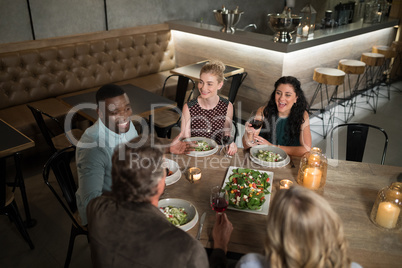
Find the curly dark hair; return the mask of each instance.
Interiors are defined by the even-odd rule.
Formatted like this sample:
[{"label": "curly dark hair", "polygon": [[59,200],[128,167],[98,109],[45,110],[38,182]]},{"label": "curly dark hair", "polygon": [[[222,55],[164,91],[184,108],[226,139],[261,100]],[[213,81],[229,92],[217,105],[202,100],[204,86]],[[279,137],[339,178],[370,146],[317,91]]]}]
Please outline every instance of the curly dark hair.
[{"label": "curly dark hair", "polygon": [[308,104],[303,91],[301,87],[300,81],[296,78],[291,76],[284,76],[275,81],[275,89],[272,93],[268,102],[263,111],[264,119],[264,126],[263,128],[268,130],[267,135],[269,141],[272,137],[272,130],[277,129],[274,125],[278,118],[278,111],[277,106],[275,100],[275,96],[277,88],[282,84],[288,84],[293,87],[297,97],[296,103],[292,107],[288,119],[288,123],[286,127],[286,135],[285,139],[290,143],[292,143],[299,139],[301,126],[304,122],[304,113],[308,108]]}]

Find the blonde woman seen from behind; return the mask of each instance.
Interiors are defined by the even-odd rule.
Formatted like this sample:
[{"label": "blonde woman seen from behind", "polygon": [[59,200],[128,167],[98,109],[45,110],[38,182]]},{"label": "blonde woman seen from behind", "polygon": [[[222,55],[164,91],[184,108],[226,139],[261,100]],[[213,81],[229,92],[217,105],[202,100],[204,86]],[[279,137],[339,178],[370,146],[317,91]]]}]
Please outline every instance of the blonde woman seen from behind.
[{"label": "blonde woman seen from behind", "polygon": [[267,225],[265,247],[265,256],[255,253],[247,254],[240,259],[236,267],[245,268],[254,267],[297,268],[302,267],[321,268],[350,267],[357,268],[361,266],[356,263],[351,263],[347,253],[347,244],[344,234],[342,221],[326,200],[321,196],[310,190],[296,185],[288,190],[279,190],[276,194],[271,205],[272,209],[269,214]]}]

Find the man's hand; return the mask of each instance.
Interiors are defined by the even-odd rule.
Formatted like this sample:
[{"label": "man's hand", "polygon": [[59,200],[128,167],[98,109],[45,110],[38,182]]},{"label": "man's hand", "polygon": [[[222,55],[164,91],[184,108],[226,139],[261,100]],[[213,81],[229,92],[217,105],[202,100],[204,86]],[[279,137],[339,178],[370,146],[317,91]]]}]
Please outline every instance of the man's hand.
[{"label": "man's hand", "polygon": [[214,242],[214,248],[218,248],[223,249],[225,253],[227,252],[227,248],[233,228],[232,224],[228,219],[226,214],[224,213],[220,214],[216,212],[216,220],[213,229],[212,234]]},{"label": "man's hand", "polygon": [[174,154],[186,154],[190,152],[195,150],[194,148],[196,145],[194,143],[190,142],[185,142],[181,141],[178,139],[174,139],[172,143],[170,145],[170,152]]}]

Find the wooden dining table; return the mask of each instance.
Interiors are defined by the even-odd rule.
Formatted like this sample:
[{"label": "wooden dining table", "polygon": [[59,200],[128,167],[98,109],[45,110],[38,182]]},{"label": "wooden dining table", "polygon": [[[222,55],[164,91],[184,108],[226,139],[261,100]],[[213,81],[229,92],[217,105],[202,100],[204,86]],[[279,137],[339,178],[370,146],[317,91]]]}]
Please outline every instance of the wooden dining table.
[{"label": "wooden dining table", "polygon": [[[36,225],[36,220],[31,217],[28,200],[26,192],[25,183],[22,174],[22,168],[21,163],[22,159],[21,152],[35,146],[35,142],[19,131],[7,122],[0,118],[0,183],[5,185],[6,181],[6,170],[7,166],[6,162],[6,158],[13,157],[16,168],[16,172],[15,181],[12,183],[6,183],[11,186],[19,187],[24,207],[25,214],[26,218],[25,223],[26,227],[32,227]],[[5,193],[1,193],[2,198]]]},{"label": "wooden dining table", "polygon": [[[138,116],[146,118],[153,112],[176,107],[176,103],[175,102],[164,97],[130,84],[120,86],[124,89],[130,101],[133,113],[133,117]],[[78,109],[78,113],[84,117],[92,122],[94,122],[98,119],[98,115],[96,109],[96,90],[92,91],[86,92],[77,92],[58,98],[61,101],[70,107],[78,107],[78,105],[83,105]]]},{"label": "wooden dining table", "polygon": [[[382,229],[371,222],[369,216],[379,190],[390,185],[402,174],[402,167],[390,166],[328,159],[327,180],[322,195],[339,215],[343,221],[345,235],[349,244],[348,252],[351,260],[358,263],[364,267],[401,267],[402,259],[402,231]],[[182,170],[182,178],[175,183],[166,187],[165,194],[160,198],[179,198],[189,201],[194,204],[200,217],[203,212],[207,213],[200,240],[204,247],[209,248],[213,247],[212,230],[216,216],[210,205],[209,196],[212,187],[223,184],[229,166],[252,168],[258,170],[273,172],[271,202],[274,195],[279,189],[279,181],[283,179],[291,180],[295,185],[300,159],[296,157],[292,158],[295,168],[290,164],[280,168],[270,168],[261,166],[252,162],[249,157],[249,150],[239,149],[238,153],[230,159],[218,153],[205,157],[193,157],[185,155],[166,155],[166,157],[176,161]],[[267,216],[248,212],[228,209],[226,213],[234,228],[228,246],[228,251],[243,254],[251,252],[263,253],[267,224]],[[186,178],[187,170],[191,167],[199,167],[202,173],[201,179],[192,183]],[[198,230],[199,222],[187,232],[195,238]]]}]

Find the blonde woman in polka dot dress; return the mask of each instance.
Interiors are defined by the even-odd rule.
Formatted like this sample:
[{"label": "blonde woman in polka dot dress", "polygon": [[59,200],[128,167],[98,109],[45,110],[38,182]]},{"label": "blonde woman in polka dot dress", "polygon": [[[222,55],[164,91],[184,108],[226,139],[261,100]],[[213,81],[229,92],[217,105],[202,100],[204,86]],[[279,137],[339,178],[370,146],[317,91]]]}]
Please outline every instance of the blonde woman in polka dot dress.
[{"label": "blonde woman in polka dot dress", "polygon": [[[182,119],[180,136],[185,138],[192,137],[205,137],[215,140],[218,144],[222,144],[222,140],[223,136],[228,136],[231,132],[233,113],[233,105],[226,99],[218,96],[218,91],[222,88],[224,81],[224,75],[225,65],[219,61],[210,61],[202,67],[200,74],[200,79],[198,83],[198,89],[200,94],[201,95],[184,105]],[[229,145],[228,154],[233,156],[237,151],[237,145],[233,142]]]}]

